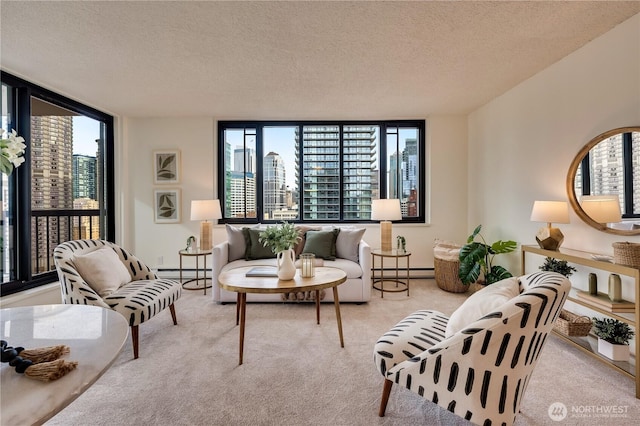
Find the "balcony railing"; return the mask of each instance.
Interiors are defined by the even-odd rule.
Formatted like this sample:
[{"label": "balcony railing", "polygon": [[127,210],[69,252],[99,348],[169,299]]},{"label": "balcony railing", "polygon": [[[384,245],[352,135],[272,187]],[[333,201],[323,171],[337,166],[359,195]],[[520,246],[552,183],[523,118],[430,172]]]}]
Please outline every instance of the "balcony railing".
[{"label": "balcony railing", "polygon": [[31,240],[32,274],[34,275],[55,270],[55,265],[53,259],[53,250],[61,243],[72,240],[83,239],[101,239],[100,209],[70,209],[68,210],[32,210],[31,233]]}]

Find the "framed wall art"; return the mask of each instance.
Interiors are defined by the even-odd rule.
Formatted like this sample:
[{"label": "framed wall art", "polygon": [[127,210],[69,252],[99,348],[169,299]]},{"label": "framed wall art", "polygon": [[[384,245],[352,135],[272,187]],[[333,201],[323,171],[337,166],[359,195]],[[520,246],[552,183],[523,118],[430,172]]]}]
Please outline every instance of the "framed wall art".
[{"label": "framed wall art", "polygon": [[154,213],[155,223],[180,223],[181,219],[181,189],[156,189],[154,192]]},{"label": "framed wall art", "polygon": [[174,184],[179,183],[180,177],[180,150],[159,150],[153,152],[154,160],[154,165],[153,169],[154,175],[154,184]]}]

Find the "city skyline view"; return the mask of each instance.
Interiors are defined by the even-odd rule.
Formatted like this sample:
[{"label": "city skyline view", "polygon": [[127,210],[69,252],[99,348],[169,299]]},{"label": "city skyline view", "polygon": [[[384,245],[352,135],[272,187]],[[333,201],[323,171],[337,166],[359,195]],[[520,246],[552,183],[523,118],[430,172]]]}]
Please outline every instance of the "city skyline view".
[{"label": "city skyline view", "polygon": [[[258,208],[264,220],[307,220],[334,219],[369,220],[371,215],[371,200],[378,198],[382,192],[386,198],[400,198],[404,217],[417,217],[419,173],[417,141],[419,134],[416,128],[388,126],[384,146],[380,136],[381,127],[376,124],[347,124],[340,126],[333,124],[307,124],[300,126],[262,126],[225,129],[223,137],[226,176],[225,217],[256,217]],[[386,174],[383,180],[380,174],[379,156],[381,151],[387,156],[384,168]],[[257,180],[262,180],[262,200],[256,200]],[[258,144],[261,144],[262,159],[257,158]],[[380,187],[382,181],[385,187],[383,192]]]}]

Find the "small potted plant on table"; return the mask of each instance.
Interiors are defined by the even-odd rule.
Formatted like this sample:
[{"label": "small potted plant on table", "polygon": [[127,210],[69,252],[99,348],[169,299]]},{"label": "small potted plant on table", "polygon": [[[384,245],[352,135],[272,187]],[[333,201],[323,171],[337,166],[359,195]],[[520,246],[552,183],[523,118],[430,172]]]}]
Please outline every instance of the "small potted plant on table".
[{"label": "small potted plant on table", "polygon": [[628,361],[630,356],[629,347],[629,340],[635,335],[628,324],[613,318],[607,318],[601,319],[593,317],[594,327],[594,333],[598,338],[598,352],[610,359],[616,361]]},{"label": "small potted plant on table", "polygon": [[539,267],[540,270],[545,271],[550,271],[559,273],[563,275],[568,278],[576,271],[575,267],[569,265],[566,260],[560,260],[549,257],[546,257],[544,264]]},{"label": "small potted plant on table", "polygon": [[267,246],[277,255],[278,278],[281,280],[290,280],[294,278],[296,270],[295,265],[295,256],[293,248],[301,238],[298,231],[292,223],[284,222],[281,224],[267,227],[265,231],[260,232],[259,236],[259,240],[266,248]]}]

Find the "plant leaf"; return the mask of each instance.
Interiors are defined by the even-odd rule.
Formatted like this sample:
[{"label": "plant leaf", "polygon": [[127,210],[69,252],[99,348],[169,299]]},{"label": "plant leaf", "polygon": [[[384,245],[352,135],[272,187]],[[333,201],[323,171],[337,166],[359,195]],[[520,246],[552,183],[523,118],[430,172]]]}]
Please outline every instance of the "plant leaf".
[{"label": "plant leaf", "polygon": [[487,284],[492,284],[501,280],[512,277],[512,274],[502,266],[496,265],[491,268],[491,273],[486,274],[485,278]]},{"label": "plant leaf", "polygon": [[508,240],[510,241],[505,241],[499,240],[491,245],[491,249],[494,254],[500,254],[513,252],[517,247],[517,243],[514,241]]}]

